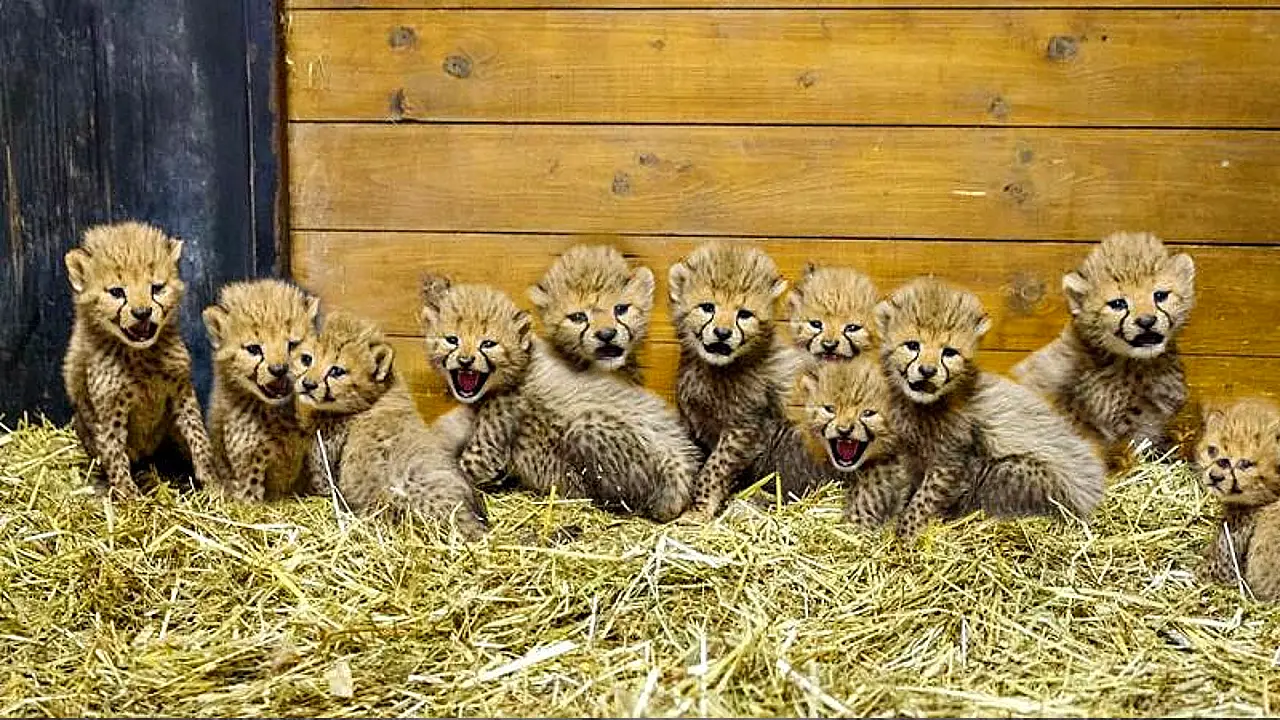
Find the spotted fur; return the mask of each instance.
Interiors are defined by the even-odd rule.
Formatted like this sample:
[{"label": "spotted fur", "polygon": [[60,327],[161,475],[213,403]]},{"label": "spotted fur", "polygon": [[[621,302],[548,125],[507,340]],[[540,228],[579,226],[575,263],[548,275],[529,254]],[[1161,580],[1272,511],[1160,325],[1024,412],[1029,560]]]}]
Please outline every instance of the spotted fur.
[{"label": "spotted fur", "polygon": [[902,452],[915,465],[913,481],[920,485],[899,519],[899,533],[905,538],[914,538],[931,518],[953,516],[979,508],[994,516],[1058,514],[1060,507],[1078,518],[1088,518],[1102,498],[1104,469],[1090,444],[1074,432],[1069,423],[1035,393],[1000,376],[981,372],[975,363],[981,337],[990,329],[990,320],[976,295],[930,279],[918,279],[900,288],[877,307],[877,322],[883,338],[881,363],[892,388],[894,424],[902,439]]},{"label": "spotted fur", "polygon": [[788,299],[792,338],[799,349],[825,360],[847,360],[879,346],[874,327],[874,309],[878,299],[877,290],[869,278],[852,268],[831,266],[823,267],[807,264]]},{"label": "spotted fur", "polygon": [[130,465],[153,455],[166,438],[174,438],[192,462],[195,478],[201,485],[217,485],[218,476],[199,405],[190,378],[191,360],[181,336],[178,314],[185,287],[177,268],[183,244],[150,225],[128,222],[89,228],[80,247],[66,253],[65,262],[73,295],[75,319],[63,369],[65,387],[72,406],[74,427],[87,452],[103,466],[112,495],[125,498],[137,493]]}]

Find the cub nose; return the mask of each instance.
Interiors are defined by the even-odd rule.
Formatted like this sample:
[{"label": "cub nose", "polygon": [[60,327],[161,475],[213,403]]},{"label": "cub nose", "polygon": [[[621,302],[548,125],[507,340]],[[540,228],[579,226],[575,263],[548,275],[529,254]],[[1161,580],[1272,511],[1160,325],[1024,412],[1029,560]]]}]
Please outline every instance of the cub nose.
[{"label": "cub nose", "polygon": [[308,378],[303,380],[301,384],[304,390],[308,392],[314,391],[318,387],[318,383],[313,380]]},{"label": "cub nose", "polygon": [[459,356],[457,359],[459,365],[463,368],[469,368],[473,365],[475,360],[474,356],[468,355],[466,356]]},{"label": "cub nose", "polygon": [[1141,328],[1145,330],[1149,330],[1155,326],[1157,319],[1155,315],[1151,314],[1147,314],[1139,316],[1135,320],[1136,324]]},{"label": "cub nose", "polygon": [[146,307],[135,307],[131,309],[131,313],[137,320],[147,320],[153,315],[153,309],[148,306]]},{"label": "cub nose", "polygon": [[611,342],[617,335],[617,330],[611,327],[609,328],[602,328],[596,331],[595,335],[601,342]]},{"label": "cub nose", "polygon": [[720,327],[713,328],[713,333],[716,338],[721,341],[727,341],[732,335],[732,330],[728,328]]},{"label": "cub nose", "polygon": [[283,364],[273,364],[268,367],[269,373],[274,377],[278,378],[283,376],[287,373],[288,369],[287,365]]},{"label": "cub nose", "polygon": [[852,426],[837,426],[835,429],[837,433],[840,437],[846,437],[850,436],[853,430]]},{"label": "cub nose", "polygon": [[933,365],[926,365],[922,364],[917,368],[922,378],[927,379],[934,377],[937,373],[937,368]]},{"label": "cub nose", "polygon": [[837,350],[839,346],[839,341],[825,340],[821,342],[822,349],[829,353],[833,353]]}]

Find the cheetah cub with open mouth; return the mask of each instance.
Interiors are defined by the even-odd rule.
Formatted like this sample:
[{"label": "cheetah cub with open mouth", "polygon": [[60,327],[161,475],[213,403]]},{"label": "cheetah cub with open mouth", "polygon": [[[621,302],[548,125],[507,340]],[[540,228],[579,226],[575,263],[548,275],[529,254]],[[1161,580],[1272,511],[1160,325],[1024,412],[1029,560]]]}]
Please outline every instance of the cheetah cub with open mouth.
[{"label": "cheetah cub with open mouth", "polygon": [[112,496],[129,498],[138,492],[129,466],[154,454],[166,438],[174,438],[192,462],[196,482],[206,486],[218,484],[217,472],[202,416],[190,378],[191,360],[180,333],[178,312],[185,287],[177,270],[183,243],[146,224],[129,222],[92,227],[86,232],[81,246],[66,253],[65,262],[74,298],[74,324],[62,372],[73,411],[74,428],[86,451],[103,466]]}]

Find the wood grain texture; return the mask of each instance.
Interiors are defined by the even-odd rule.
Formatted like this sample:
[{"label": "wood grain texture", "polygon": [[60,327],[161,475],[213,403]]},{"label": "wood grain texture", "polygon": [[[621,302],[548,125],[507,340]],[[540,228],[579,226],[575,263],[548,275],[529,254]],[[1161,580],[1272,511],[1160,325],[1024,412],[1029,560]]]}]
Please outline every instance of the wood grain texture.
[{"label": "wood grain texture", "polygon": [[1269,7],[1267,0],[964,0],[960,2],[953,0],[698,0],[695,4],[689,0],[284,0],[285,7],[293,9],[374,9],[378,8],[413,9],[457,9],[550,8],[563,9],[596,8],[685,8],[695,6],[701,8],[856,8],[860,9],[933,7],[945,8],[958,6],[988,8],[1087,7],[1122,8],[1198,8]]},{"label": "wood grain texture", "polygon": [[[329,302],[380,322],[390,333],[417,334],[418,282],[424,270],[444,273],[459,282],[481,282],[496,285],[528,309],[526,293],[562,251],[580,242],[606,242],[653,270],[658,280],[651,337],[658,342],[674,342],[666,294],[667,269],[703,240],[698,238],[469,235],[398,233],[299,233],[293,236],[295,278]],[[1030,351],[1057,337],[1068,315],[1060,291],[1062,275],[1078,265],[1090,248],[1082,244],[943,241],[825,241],[778,239],[756,242],[773,257],[787,278],[795,278],[806,262],[851,265],[867,273],[883,293],[916,275],[933,274],[978,292],[996,325],[984,343],[991,349]],[[1280,339],[1275,320],[1280,314],[1280,251],[1264,247],[1182,246],[1197,262],[1198,305],[1181,343],[1184,351],[1202,354],[1280,356]]]},{"label": "wood grain texture", "polygon": [[[1190,356],[1184,359],[1195,400],[1223,399],[1248,395],[1261,395],[1280,400],[1280,358],[1259,359],[1217,356]],[[439,375],[428,365],[420,338],[400,336],[391,339],[396,352],[395,365],[410,386],[423,417],[432,418],[456,406]],[[652,342],[646,347],[640,358],[647,386],[674,404],[674,388],[678,349],[673,343]],[[979,363],[985,370],[1007,374],[1014,364],[1025,357],[1024,353],[984,349],[979,355]]]},{"label": "wood grain texture", "polygon": [[1280,242],[1280,142],[1267,131],[1182,131],[1064,129],[465,125],[398,126],[294,123],[290,128],[292,221],[295,229],[372,229],[464,231],[609,232],[774,236],[824,236],[1089,240],[1120,228],[1150,228],[1172,239],[1218,242]]},{"label": "wood grain texture", "polygon": [[592,11],[575,12],[433,11],[303,12],[292,14],[288,36],[290,117],[303,120],[385,120],[835,124],[1276,127],[1280,121],[1280,12],[1022,11],[808,11],[780,12],[738,11],[662,12]]}]

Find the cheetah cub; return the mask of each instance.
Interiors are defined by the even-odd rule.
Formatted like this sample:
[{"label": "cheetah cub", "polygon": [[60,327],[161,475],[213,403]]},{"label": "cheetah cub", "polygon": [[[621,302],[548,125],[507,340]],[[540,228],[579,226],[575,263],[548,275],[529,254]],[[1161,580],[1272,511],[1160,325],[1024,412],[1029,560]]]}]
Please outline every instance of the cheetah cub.
[{"label": "cheetah cub", "polygon": [[579,245],[570,249],[560,256],[537,284],[529,289],[529,297],[537,309],[550,347],[572,366],[582,370],[618,371],[637,383],[642,381],[634,352],[646,335],[653,306],[654,278],[652,271],[646,267],[631,268],[620,251],[608,246]]},{"label": "cheetah cub", "polygon": [[868,528],[882,525],[903,510],[912,490],[910,473],[905,463],[897,457],[897,437],[890,419],[890,388],[875,359],[867,357],[848,362],[811,364],[799,377],[788,400],[788,415],[792,423],[803,431],[807,447],[818,462],[825,462],[848,478],[844,520]]},{"label": "cheetah cub", "polygon": [[607,508],[664,521],[678,517],[689,505],[689,487],[697,467],[698,451],[684,433],[676,414],[658,397],[613,373],[582,373],[530,332],[531,318],[500,291],[481,285],[451,285],[447,279],[432,277],[424,280],[422,317],[431,363],[445,378],[455,399],[478,408],[474,429],[458,460],[462,469],[476,484],[491,481],[509,469],[526,488],[541,493],[555,492],[562,497],[590,498]]},{"label": "cheetah cub", "polygon": [[845,267],[820,267],[810,263],[805,266],[801,277],[788,297],[792,335],[797,348],[824,360],[847,360],[876,347],[877,341],[874,332],[874,309],[878,299],[877,290],[869,278],[854,269]]},{"label": "cheetah cub", "polygon": [[1151,443],[1158,452],[1168,447],[1168,426],[1188,398],[1183,368],[1176,351],[1176,337],[1185,324],[1194,305],[1194,263],[1188,254],[1170,255],[1160,240],[1150,233],[1117,233],[1108,237],[1092,250],[1080,267],[1063,278],[1063,286],[1072,319],[1059,338],[1020,362],[1012,372],[1021,383],[1045,395],[1062,411],[1075,419],[1111,458],[1120,457],[1130,444]]},{"label": "cheetah cub", "polygon": [[1280,409],[1270,402],[1259,399],[1247,399],[1226,407],[1210,409],[1205,415],[1203,431],[1196,448],[1196,459],[1206,485],[1218,497],[1223,509],[1216,538],[1205,552],[1202,572],[1212,580],[1232,584],[1237,582],[1237,570],[1257,598],[1265,600],[1280,600],[1280,423]]},{"label": "cheetah cub", "polygon": [[981,372],[974,363],[981,338],[990,329],[991,321],[976,296],[932,279],[917,279],[895,291],[875,309],[882,339],[881,362],[891,384],[895,428],[901,437],[903,454],[915,464],[913,480],[920,484],[899,520],[899,533],[905,538],[914,538],[932,516],[949,517],[980,509],[994,516],[1057,514],[1058,506],[1080,519],[1089,516],[1103,497],[1104,469],[1089,443],[1074,432],[1068,421],[1037,394],[999,375]]},{"label": "cheetah cub", "polygon": [[217,485],[217,473],[201,413],[190,378],[191,360],[180,333],[178,312],[185,287],[177,271],[183,243],[146,224],[129,222],[92,227],[86,232],[81,246],[66,253],[65,261],[74,301],[74,324],[62,372],[73,411],[74,428],[86,451],[104,467],[112,496],[127,497],[137,494],[130,465],[154,454],[165,438],[174,437],[192,462],[196,481],[203,485]]},{"label": "cheetah cub", "polygon": [[236,499],[259,501],[295,494],[303,490],[299,481],[308,441],[299,425],[293,400],[293,380],[289,368],[298,346],[312,335],[319,302],[292,285],[275,279],[231,283],[222,288],[217,303],[204,309],[203,318],[213,350],[214,380],[209,417],[211,437],[215,453],[222,463],[228,495]]},{"label": "cheetah cub", "polygon": [[679,409],[695,440],[709,450],[709,455],[695,481],[692,515],[696,520],[714,517],[730,491],[775,473],[784,496],[790,500],[833,478],[823,465],[813,462],[799,433],[786,420],[782,400],[808,358],[774,332],[774,307],[786,287],[772,259],[757,248],[711,242],[701,246],[669,269],[669,290],[673,317],[681,345],[677,382]]},{"label": "cheetah cub", "polygon": [[302,345],[295,361],[297,398],[304,424],[313,439],[317,430],[324,444],[313,443],[309,467],[312,488],[327,488],[330,473],[344,499],[357,511],[415,512],[439,521],[453,520],[461,536],[478,539],[488,527],[484,502],[457,467],[450,439],[435,435],[419,416],[405,383],[395,374],[393,350],[376,326],[345,313],[337,312],[326,316],[320,334]]}]

